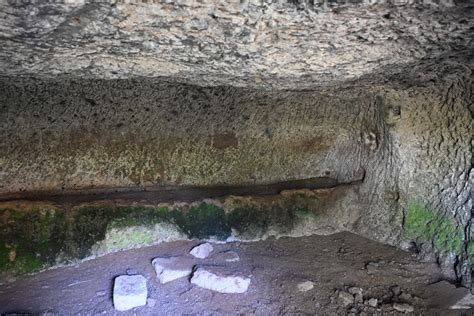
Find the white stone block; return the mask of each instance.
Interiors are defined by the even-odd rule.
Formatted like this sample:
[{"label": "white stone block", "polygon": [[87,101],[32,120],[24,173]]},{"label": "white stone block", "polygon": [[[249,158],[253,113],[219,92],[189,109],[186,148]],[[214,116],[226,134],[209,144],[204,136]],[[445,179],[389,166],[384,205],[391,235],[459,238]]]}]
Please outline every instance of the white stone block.
[{"label": "white stone block", "polygon": [[213,246],[209,243],[203,243],[193,248],[190,252],[191,255],[197,258],[202,259],[207,258],[209,255],[213,250]]},{"label": "white stone block", "polygon": [[123,275],[115,278],[114,282],[113,297],[114,308],[119,311],[124,311],[132,309],[136,307],[142,306],[146,305],[147,297],[147,281],[143,276],[139,275]]},{"label": "white stone block", "polygon": [[242,293],[246,292],[250,284],[251,280],[250,278],[241,275],[225,272],[225,269],[217,269],[213,267],[199,267],[193,274],[191,279],[191,283],[203,288],[222,293]]},{"label": "white stone block", "polygon": [[170,282],[183,277],[189,276],[191,273],[194,265],[194,261],[190,258],[182,257],[169,257],[165,258],[157,258],[153,259],[152,264],[154,266],[157,277],[160,283],[163,284]]}]

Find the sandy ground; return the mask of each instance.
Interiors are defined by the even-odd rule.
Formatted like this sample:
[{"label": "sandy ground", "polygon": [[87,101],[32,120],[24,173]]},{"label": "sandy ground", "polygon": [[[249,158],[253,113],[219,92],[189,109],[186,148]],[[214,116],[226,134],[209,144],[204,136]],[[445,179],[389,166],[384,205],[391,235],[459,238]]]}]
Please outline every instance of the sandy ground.
[{"label": "sandy ground", "polygon": [[[165,243],[159,245],[107,255],[69,267],[59,268],[33,275],[20,277],[0,286],[0,313],[48,313],[62,315],[80,314],[85,315],[105,314],[110,315],[293,315],[397,315],[402,313],[393,309],[394,303],[406,303],[413,307],[415,315],[473,315],[474,309],[453,311],[448,308],[467,293],[466,289],[456,287],[443,280],[436,263],[419,263],[415,256],[392,247],[371,241],[350,233],[341,233],[329,236],[316,236],[297,238],[285,238],[246,243],[237,242],[213,245],[215,249],[211,258],[196,260],[196,264],[208,264],[224,266],[251,275],[251,285],[245,294],[220,294],[192,285],[186,277],[161,286],[157,280],[151,261],[154,257],[168,255],[185,255],[200,241],[188,241]],[[144,275],[147,279],[149,304],[127,312],[115,312],[112,297],[113,278],[127,273]],[[349,287],[360,287],[363,292],[363,301],[345,306],[339,297],[339,292],[348,292]],[[228,263],[220,259],[219,252],[233,250],[239,254],[240,262]],[[298,289],[298,284],[306,281],[314,282],[314,288],[304,292]],[[363,303],[370,298],[378,298],[377,308]]]}]

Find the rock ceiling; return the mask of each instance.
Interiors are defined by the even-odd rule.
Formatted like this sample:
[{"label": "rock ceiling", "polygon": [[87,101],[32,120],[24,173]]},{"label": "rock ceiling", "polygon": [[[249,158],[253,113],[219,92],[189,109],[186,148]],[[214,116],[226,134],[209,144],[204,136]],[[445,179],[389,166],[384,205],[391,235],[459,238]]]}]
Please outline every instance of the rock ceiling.
[{"label": "rock ceiling", "polygon": [[405,4],[400,0],[371,4],[366,1],[351,1],[351,5],[332,0],[332,6],[313,4],[318,1],[259,1],[228,3],[221,1],[155,1],[89,3],[85,1],[67,1],[63,4],[44,1],[2,1],[0,5],[0,76],[30,75],[50,77],[60,75],[95,78],[161,77],[204,85],[228,85],[299,89],[349,82],[362,78],[375,81],[402,73],[419,65],[436,65],[441,60],[451,60],[465,64],[472,63],[474,15],[474,6],[468,2],[449,2],[439,5]]}]

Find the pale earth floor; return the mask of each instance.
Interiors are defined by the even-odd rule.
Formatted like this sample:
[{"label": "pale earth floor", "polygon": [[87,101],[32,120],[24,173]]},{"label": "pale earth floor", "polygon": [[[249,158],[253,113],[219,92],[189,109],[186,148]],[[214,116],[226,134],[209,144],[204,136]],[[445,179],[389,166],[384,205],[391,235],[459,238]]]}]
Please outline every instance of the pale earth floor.
[{"label": "pale earth floor", "polygon": [[[467,289],[455,287],[442,279],[442,274],[435,263],[420,263],[415,255],[348,233],[340,233],[330,236],[315,236],[296,238],[269,239],[259,242],[214,244],[214,253],[230,250],[237,252],[241,260],[233,263],[223,262],[211,257],[196,261],[201,264],[223,265],[251,276],[251,285],[245,294],[221,294],[197,287],[189,283],[189,278],[183,278],[163,285],[158,282],[151,261],[154,257],[185,254],[200,241],[184,241],[164,243],[154,246],[111,254],[72,266],[54,269],[34,275],[20,277],[0,285],[0,313],[24,313],[68,315],[78,314],[85,315],[265,315],[393,315],[403,314],[392,308],[394,302],[407,303],[414,307],[416,315],[473,315],[474,309],[452,310],[448,308],[468,293]],[[113,278],[128,273],[132,273],[141,274],[147,278],[148,294],[151,304],[125,312],[114,311],[112,299]],[[345,307],[338,298],[337,292],[355,286],[363,289],[364,299],[377,298],[379,303],[377,308],[367,306],[362,303]],[[314,281],[314,288],[305,292],[298,291],[298,284],[306,281]],[[397,296],[392,293],[396,285],[402,290]]]}]

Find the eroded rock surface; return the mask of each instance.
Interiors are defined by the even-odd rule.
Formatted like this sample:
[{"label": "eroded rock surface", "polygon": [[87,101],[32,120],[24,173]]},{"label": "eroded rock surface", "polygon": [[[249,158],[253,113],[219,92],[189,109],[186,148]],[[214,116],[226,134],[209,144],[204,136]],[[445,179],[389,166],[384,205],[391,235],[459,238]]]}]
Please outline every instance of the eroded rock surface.
[{"label": "eroded rock surface", "polygon": [[[83,258],[93,253],[106,253],[167,240],[237,236],[243,239],[264,239],[269,236],[323,234],[347,230],[418,253],[427,260],[438,260],[448,278],[470,285],[474,258],[472,214],[473,57],[473,10],[470,1],[443,1],[437,4],[398,1],[373,4],[366,1],[319,3],[312,1],[242,1],[237,5],[205,2],[99,3],[72,1],[65,3],[10,1],[0,3],[0,139],[0,186],[1,214],[0,268],[22,272],[35,271],[55,262],[59,252],[68,258]],[[208,210],[187,204],[165,212],[153,212],[152,219],[128,218],[123,210],[103,213],[85,209],[85,216],[75,217],[78,202],[68,195],[103,192],[99,199],[107,201],[107,193],[124,193],[126,204],[162,203],[135,193],[168,186],[263,185],[314,178],[329,179],[328,195],[319,202],[302,202],[279,191],[272,193],[287,201],[272,210],[267,201],[252,197],[243,210],[232,206],[232,199],[212,200],[212,205],[226,204],[219,210]],[[15,199],[46,200],[55,193],[54,206],[19,205]],[[67,226],[69,216],[91,223],[92,232],[80,222]],[[207,214],[203,218],[190,216],[196,209]],[[316,200],[322,196],[307,189]],[[179,203],[180,195],[169,194]]]},{"label": "eroded rock surface", "polygon": [[331,84],[368,75],[382,77],[402,71],[406,67],[423,59],[434,63],[437,58],[451,52],[472,48],[472,12],[467,1],[422,2],[418,1],[388,1],[380,2],[364,1],[273,1],[214,2],[184,1],[178,3],[134,1],[133,5],[124,1],[114,1],[110,3],[89,3],[81,1],[70,1],[64,4],[45,2],[24,3],[2,2],[0,29],[2,39],[0,73],[5,75],[38,74],[52,76],[63,73],[81,77],[119,78],[142,77],[169,77],[205,85],[229,85],[286,88],[305,88]]}]

